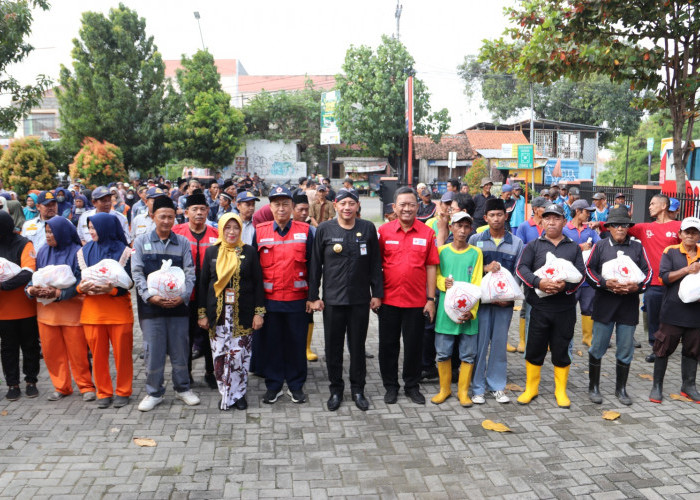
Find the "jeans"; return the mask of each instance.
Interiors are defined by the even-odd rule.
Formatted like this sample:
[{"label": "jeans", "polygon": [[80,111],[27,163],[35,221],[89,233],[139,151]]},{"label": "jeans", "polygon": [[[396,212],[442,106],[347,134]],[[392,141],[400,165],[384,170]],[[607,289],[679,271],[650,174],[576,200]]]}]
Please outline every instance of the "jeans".
[{"label": "jeans", "polygon": [[655,334],[659,330],[660,324],[660,311],[662,303],[664,290],[665,287],[661,286],[649,286],[644,293],[644,305],[647,313],[648,331],[648,341],[651,346],[653,346],[656,340]]},{"label": "jeans", "polygon": [[476,359],[472,383],[473,394],[484,394],[486,390],[491,391],[504,391],[507,379],[507,364],[506,347],[509,328],[513,313],[512,307],[503,307],[487,304],[480,304],[477,316],[479,324],[478,342]]},{"label": "jeans", "polygon": [[186,315],[179,317],[164,317],[139,319],[146,349],[144,359],[146,367],[146,389],[148,394],[154,397],[162,397],[165,392],[164,383],[164,374],[166,355],[170,357],[172,372],[173,386],[176,392],[184,392],[190,390],[190,383],[188,367],[189,349],[189,319]]},{"label": "jeans", "polygon": [[476,358],[478,339],[478,335],[469,335],[463,334],[455,335],[435,333],[435,344],[438,362],[449,361],[452,357],[455,342],[458,342],[460,361],[473,364]]},{"label": "jeans", "polygon": [[614,329],[616,329],[616,358],[621,362],[625,364],[630,364],[633,358],[634,352],[634,336],[636,325],[629,325],[613,322],[605,323],[594,321],[593,326],[593,335],[592,344],[588,353],[597,359],[601,359],[605,354],[608,348],[612,334]]}]

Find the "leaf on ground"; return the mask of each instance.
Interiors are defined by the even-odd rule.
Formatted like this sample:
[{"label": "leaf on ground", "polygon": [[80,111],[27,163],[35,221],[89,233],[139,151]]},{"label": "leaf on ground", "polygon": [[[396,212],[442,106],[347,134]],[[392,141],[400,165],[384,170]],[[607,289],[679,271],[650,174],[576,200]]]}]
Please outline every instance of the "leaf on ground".
[{"label": "leaf on ground", "polygon": [[511,432],[511,429],[505,425],[501,423],[497,423],[490,420],[484,420],[482,423],[482,427],[487,430],[491,430],[497,432]]},{"label": "leaf on ground", "polygon": [[155,447],[156,445],[156,441],[150,438],[134,438],[133,440],[135,444],[141,447]]},{"label": "leaf on ground", "polygon": [[690,402],[692,401],[691,399],[686,397],[679,394],[670,394],[670,399],[680,401],[686,402]]},{"label": "leaf on ground", "polygon": [[619,412],[611,411],[604,411],[602,417],[606,420],[614,420],[618,419],[621,415]]},{"label": "leaf on ground", "polygon": [[576,353],[579,357],[583,357],[583,351],[581,350],[577,350]]},{"label": "leaf on ground", "polygon": [[0,412],[0,416],[6,416],[8,415],[8,411],[6,410],[2,410],[4,411]]},{"label": "leaf on ground", "polygon": [[508,383],[507,385],[506,383],[505,389],[514,392],[522,392],[524,389],[516,384],[512,383]]},{"label": "leaf on ground", "polygon": [[111,428],[110,431],[112,433],[117,433],[119,432],[119,428]]},{"label": "leaf on ground", "polygon": [[653,381],[653,376],[650,374],[646,373],[643,373],[639,374],[639,377],[643,379]]}]

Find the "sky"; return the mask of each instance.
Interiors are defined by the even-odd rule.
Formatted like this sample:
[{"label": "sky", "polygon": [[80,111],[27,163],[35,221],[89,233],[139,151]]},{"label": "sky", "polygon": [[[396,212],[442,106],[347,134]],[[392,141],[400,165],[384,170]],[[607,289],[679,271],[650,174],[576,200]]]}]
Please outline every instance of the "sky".
[{"label": "sky", "polygon": [[[146,32],[152,36],[164,59],[179,59],[183,54],[190,55],[204,46],[218,59],[239,59],[249,75],[306,74],[335,74],[339,72],[349,45],[377,47],[383,34],[391,35],[396,32],[396,0],[357,0],[341,2],[334,0],[255,0],[244,2],[237,0],[122,0],[124,4],[146,19]],[[414,58],[417,75],[429,86],[433,111],[447,107],[451,118],[450,132],[457,132],[475,123],[491,119],[488,112],[480,108],[478,101],[468,101],[463,92],[463,84],[455,69],[467,55],[476,54],[483,39],[499,37],[505,26],[504,6],[511,4],[513,0],[400,0],[402,5],[400,24],[400,38]],[[107,12],[119,4],[113,0],[51,0],[51,9],[46,12],[36,9],[29,42],[36,48],[24,61],[8,68],[8,72],[24,83],[30,83],[37,74],[43,73],[57,81],[60,64],[70,66],[72,42],[78,36],[82,11]],[[202,37],[194,16],[199,11]]]}]

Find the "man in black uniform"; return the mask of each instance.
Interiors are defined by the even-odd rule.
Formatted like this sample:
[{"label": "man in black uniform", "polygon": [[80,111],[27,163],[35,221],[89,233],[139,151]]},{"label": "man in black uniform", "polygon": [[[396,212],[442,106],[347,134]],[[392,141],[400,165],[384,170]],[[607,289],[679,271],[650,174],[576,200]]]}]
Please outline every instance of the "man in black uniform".
[{"label": "man in black uniform", "polygon": [[475,205],[473,217],[474,219],[474,230],[487,224],[484,218],[485,214],[485,209],[487,200],[495,198],[495,196],[491,194],[491,190],[493,183],[489,177],[485,177],[481,179],[480,186],[482,192],[474,196],[473,199]]},{"label": "man in black uniform", "polygon": [[[347,330],[350,365],[349,373],[352,397],[359,410],[366,411],[370,406],[364,395],[366,371],[365,344],[369,319],[369,309],[376,311],[380,307],[383,296],[383,279],[377,233],[374,223],[358,218],[359,198],[356,191],[343,188],[338,191],[335,203],[338,218],[321,223],[317,228],[310,267],[308,310],[323,311],[326,361],[329,377],[331,395],[327,403],[328,409],[333,412],[340,407],[343,397],[344,383],[342,377],[342,370],[345,335]],[[319,288],[323,276],[323,301],[319,296]]]}]

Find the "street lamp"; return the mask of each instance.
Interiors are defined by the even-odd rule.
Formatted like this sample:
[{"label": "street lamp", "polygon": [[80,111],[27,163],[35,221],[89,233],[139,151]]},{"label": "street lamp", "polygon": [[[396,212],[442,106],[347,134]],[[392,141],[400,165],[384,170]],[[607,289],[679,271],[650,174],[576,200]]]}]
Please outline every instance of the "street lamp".
[{"label": "street lamp", "polygon": [[206,51],[206,48],[204,43],[203,38],[200,21],[200,15],[198,11],[194,11],[194,16],[197,21],[200,33],[200,36],[202,44],[202,48]]}]

